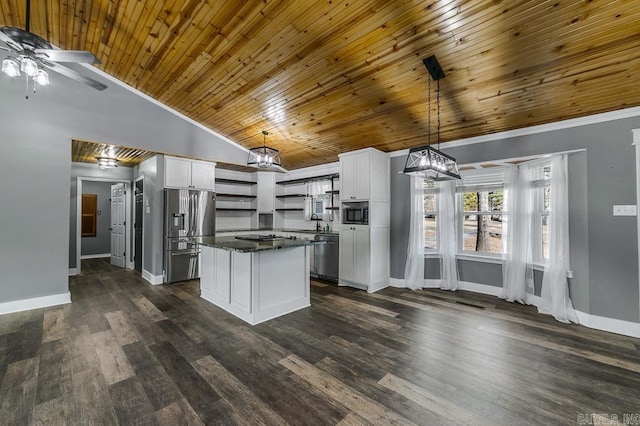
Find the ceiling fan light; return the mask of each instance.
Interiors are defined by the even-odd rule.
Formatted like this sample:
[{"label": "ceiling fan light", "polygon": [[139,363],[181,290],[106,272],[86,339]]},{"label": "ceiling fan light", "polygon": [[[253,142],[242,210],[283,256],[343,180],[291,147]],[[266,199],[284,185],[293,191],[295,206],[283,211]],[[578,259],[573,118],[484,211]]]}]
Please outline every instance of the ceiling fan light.
[{"label": "ceiling fan light", "polygon": [[38,70],[38,66],[36,62],[32,59],[27,57],[23,57],[21,61],[21,71],[25,72],[28,76],[33,77],[37,74]]},{"label": "ceiling fan light", "polygon": [[39,69],[34,77],[34,81],[40,85],[44,86],[49,85],[49,78],[48,74],[45,70]]},{"label": "ceiling fan light", "polygon": [[2,62],[2,72],[6,74],[7,76],[11,77],[15,77],[20,76],[20,66],[17,60],[13,58],[5,58]]}]

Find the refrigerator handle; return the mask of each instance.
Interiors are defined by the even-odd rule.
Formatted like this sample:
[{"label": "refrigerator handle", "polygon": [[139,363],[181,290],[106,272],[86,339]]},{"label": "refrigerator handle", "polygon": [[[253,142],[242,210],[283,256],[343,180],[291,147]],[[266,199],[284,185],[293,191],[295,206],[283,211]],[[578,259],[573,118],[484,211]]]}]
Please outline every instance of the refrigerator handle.
[{"label": "refrigerator handle", "polygon": [[190,223],[189,230],[191,234],[193,234],[195,230],[196,212],[196,195],[194,192],[190,191],[189,203],[191,204],[189,205],[190,211]]}]

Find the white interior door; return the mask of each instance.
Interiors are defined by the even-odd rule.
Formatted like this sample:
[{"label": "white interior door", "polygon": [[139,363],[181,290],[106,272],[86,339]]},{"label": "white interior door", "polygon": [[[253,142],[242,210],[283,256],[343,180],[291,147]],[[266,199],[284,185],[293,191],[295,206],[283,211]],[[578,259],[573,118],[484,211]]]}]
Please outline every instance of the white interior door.
[{"label": "white interior door", "polygon": [[111,186],[111,264],[120,267],[125,267],[125,215],[126,211],[125,204],[125,183],[119,183]]}]

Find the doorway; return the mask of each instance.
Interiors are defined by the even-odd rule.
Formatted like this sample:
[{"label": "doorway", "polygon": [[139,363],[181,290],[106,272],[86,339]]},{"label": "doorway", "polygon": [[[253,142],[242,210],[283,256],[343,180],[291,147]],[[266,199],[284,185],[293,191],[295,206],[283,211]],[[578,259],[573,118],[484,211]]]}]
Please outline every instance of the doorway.
[{"label": "doorway", "polygon": [[[132,256],[126,251],[127,243],[131,241],[130,232],[130,226],[125,225],[131,222],[131,196],[128,192],[132,181],[109,178],[87,177],[77,177],[76,237],[76,273],[81,274],[81,259],[100,257],[111,257],[111,263],[116,266],[133,268],[133,264],[129,260]],[[106,195],[98,196],[96,214],[97,230],[95,238],[90,238],[85,234],[83,238],[83,220],[85,220],[82,207],[83,194],[87,192],[84,188],[92,188],[92,192],[99,192],[100,185],[107,188]],[[103,244],[99,245],[99,253],[89,254],[83,254],[83,246],[89,245],[89,239],[96,245],[99,240],[106,239],[107,244],[105,249]],[[106,237],[98,239],[98,232],[106,231]],[[104,224],[101,218],[106,219],[108,223]]]},{"label": "doorway", "polygon": [[143,229],[144,207],[143,203],[144,183],[143,177],[134,182],[135,187],[134,194],[135,199],[134,208],[134,254],[134,270],[141,274],[142,274],[143,246]]}]

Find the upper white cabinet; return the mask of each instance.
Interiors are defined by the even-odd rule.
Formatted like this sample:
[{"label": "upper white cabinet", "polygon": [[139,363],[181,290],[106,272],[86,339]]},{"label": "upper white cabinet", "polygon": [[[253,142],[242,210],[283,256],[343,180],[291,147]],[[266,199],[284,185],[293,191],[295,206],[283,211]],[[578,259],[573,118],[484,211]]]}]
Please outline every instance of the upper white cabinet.
[{"label": "upper white cabinet", "polygon": [[389,171],[389,159],[387,154],[372,148],[369,148],[338,155],[340,159],[341,201],[363,200],[389,202],[389,191],[390,180]]},{"label": "upper white cabinet", "polygon": [[275,173],[271,172],[257,172],[257,211],[260,213],[273,213],[275,209]]},{"label": "upper white cabinet", "polygon": [[352,200],[368,200],[370,195],[369,157],[368,152],[354,155],[346,155],[340,159],[341,171],[341,198],[343,201]]},{"label": "upper white cabinet", "polygon": [[215,191],[215,163],[172,157],[164,156],[164,186],[168,188],[194,189]]}]

